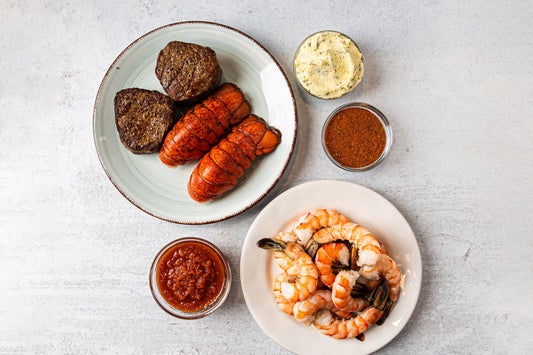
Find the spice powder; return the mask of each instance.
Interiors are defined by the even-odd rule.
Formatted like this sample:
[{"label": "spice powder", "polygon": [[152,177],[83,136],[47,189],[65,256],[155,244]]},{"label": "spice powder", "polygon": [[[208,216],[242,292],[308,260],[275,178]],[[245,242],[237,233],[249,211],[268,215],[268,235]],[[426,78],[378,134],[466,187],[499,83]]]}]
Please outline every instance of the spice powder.
[{"label": "spice powder", "polygon": [[345,167],[356,168],[361,168],[370,165],[380,157],[385,148],[386,142],[386,136],[384,127],[376,115],[369,111],[363,108],[347,108],[334,115],[326,126],[324,139],[326,148],[330,156],[340,164]]}]

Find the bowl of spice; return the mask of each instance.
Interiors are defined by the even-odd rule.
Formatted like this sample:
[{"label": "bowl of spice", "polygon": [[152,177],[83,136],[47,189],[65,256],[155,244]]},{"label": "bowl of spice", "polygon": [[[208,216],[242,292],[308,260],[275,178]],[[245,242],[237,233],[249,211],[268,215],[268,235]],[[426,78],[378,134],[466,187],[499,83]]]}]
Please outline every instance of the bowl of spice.
[{"label": "bowl of spice", "polygon": [[300,44],[294,55],[293,66],[297,81],[301,89],[313,96],[322,99],[334,99],[342,97],[352,91],[362,79],[364,71],[363,56],[357,44],[349,37],[337,31],[320,31],[309,36]]},{"label": "bowl of spice", "polygon": [[153,262],[150,272],[150,287],[156,303],[165,311],[173,316],[184,319],[195,319],[204,317],[212,313],[221,306],[229,294],[231,283],[231,273],[229,265],[221,251],[213,244],[203,239],[190,237],[176,240],[168,244],[158,253]]},{"label": "bowl of spice", "polygon": [[391,148],[393,136],[391,127],[386,117],[376,108],[365,103],[348,103],[334,110],[325,121],[322,131],[322,145],[327,156],[334,164],[345,170],[356,172],[366,171],[378,165],[384,160]]}]

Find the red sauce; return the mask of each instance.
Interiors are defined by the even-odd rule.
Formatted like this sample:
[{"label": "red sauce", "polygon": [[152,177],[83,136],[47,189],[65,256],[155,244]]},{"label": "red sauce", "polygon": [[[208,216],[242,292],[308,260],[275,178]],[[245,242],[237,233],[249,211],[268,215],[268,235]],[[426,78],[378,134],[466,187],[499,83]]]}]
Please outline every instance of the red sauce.
[{"label": "red sauce", "polygon": [[222,260],[212,249],[205,245],[195,242],[183,242],[172,247],[164,253],[158,263],[157,278],[158,287],[163,298],[172,306],[185,312],[193,312],[201,310],[213,302],[222,290],[225,274]]}]

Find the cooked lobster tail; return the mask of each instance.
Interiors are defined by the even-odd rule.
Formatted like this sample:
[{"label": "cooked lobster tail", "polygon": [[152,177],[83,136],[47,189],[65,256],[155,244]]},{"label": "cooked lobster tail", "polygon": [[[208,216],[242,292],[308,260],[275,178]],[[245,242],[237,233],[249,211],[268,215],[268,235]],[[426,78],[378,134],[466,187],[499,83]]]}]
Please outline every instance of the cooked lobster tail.
[{"label": "cooked lobster tail", "polygon": [[168,166],[178,166],[199,158],[205,154],[227,131],[229,127],[243,120],[250,112],[250,106],[239,88],[235,84],[225,83],[209,97],[189,110],[182,119],[177,122],[166,136],[159,153],[160,160]]},{"label": "cooked lobster tail", "polygon": [[257,156],[268,153],[275,149],[281,140],[281,132],[277,129],[268,125],[263,119],[254,115],[250,115],[239,124],[233,127],[232,131],[206,154],[200,160],[190,177],[187,188],[190,196],[199,203],[217,199],[225,192],[233,188],[244,174],[246,169],[250,167],[251,163]]}]

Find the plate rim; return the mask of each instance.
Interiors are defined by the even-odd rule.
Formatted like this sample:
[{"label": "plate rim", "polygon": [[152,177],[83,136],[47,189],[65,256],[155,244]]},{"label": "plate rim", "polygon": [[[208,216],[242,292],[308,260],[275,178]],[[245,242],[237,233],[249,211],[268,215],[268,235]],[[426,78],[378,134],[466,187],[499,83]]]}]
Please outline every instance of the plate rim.
[{"label": "plate rim", "polygon": [[[103,77],[100,84],[94,101],[92,126],[93,132],[93,141],[100,164],[108,178],[116,189],[132,204],[144,212],[152,216],[169,222],[186,225],[201,225],[214,223],[229,219],[238,215],[253,207],[269,194],[277,184],[285,173],[294,152],[297,139],[298,125],[298,115],[296,102],[294,92],[285,72],[274,56],[262,45],[256,40],[247,34],[237,29],[224,24],[209,21],[191,20],[171,23],[156,28],[142,35],[130,43],[127,47],[122,50],[109,67]],[[290,151],[283,167],[279,175],[273,183],[259,196],[254,201],[232,213],[220,218],[209,219],[202,221],[187,221],[160,216],[148,210],[139,204],[130,199],[120,187],[115,182],[104,165],[102,159],[98,145],[96,134],[96,114],[97,106],[103,86],[115,64],[131,47],[144,38],[156,32],[167,28],[188,24],[200,24],[210,26],[220,27],[234,32],[246,38],[263,50],[277,67],[281,73],[284,80],[289,90],[291,97],[295,124],[293,134],[293,139],[290,146]]]},{"label": "plate rim", "polygon": [[[263,332],[273,341],[287,351],[294,352],[295,350],[287,347],[283,344],[279,342],[279,339],[274,339],[265,329],[261,322],[260,323],[251,309],[249,303],[250,296],[245,289],[243,281],[245,278],[243,274],[244,266],[244,254],[246,243],[252,228],[264,213],[268,206],[272,204],[286,194],[294,190],[300,189],[307,185],[325,183],[332,184],[340,183],[354,185],[362,189],[367,190],[375,195],[393,208],[403,218],[412,234],[416,245],[416,252],[419,261],[418,266],[419,277],[414,290],[416,294],[415,302],[412,304],[412,308],[406,318],[404,323],[400,328],[396,329],[392,336],[386,341],[369,352],[373,352],[377,351],[385,346],[398,336],[408,323],[415,311],[419,301],[423,278],[423,261],[417,238],[411,226],[405,217],[396,206],[381,194],[366,186],[355,183],[350,181],[337,179],[319,179],[301,183],[290,188],[277,196],[264,207],[256,217],[252,223],[245,237],[241,251],[239,277],[241,281],[241,290],[249,312],[256,323]],[[282,222],[280,226],[284,224]]]}]

